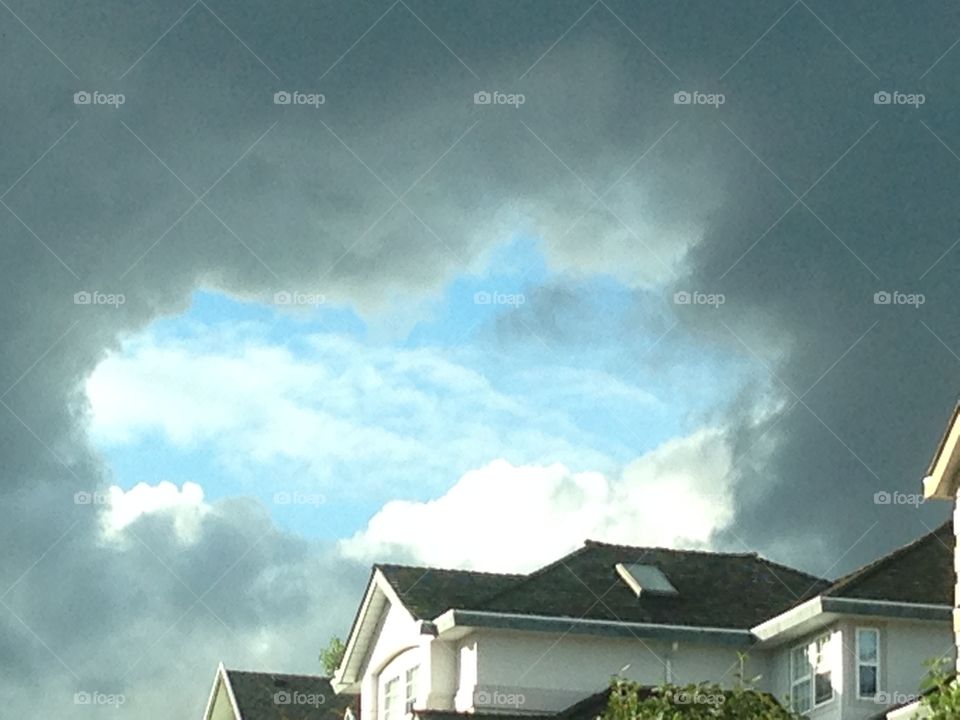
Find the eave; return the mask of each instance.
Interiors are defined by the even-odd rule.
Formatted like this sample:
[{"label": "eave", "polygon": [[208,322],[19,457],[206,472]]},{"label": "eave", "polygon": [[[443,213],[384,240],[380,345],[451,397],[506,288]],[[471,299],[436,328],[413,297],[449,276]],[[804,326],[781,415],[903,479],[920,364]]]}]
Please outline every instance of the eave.
[{"label": "eave", "polygon": [[943,435],[923,481],[924,498],[951,499],[956,498],[960,476],[960,402],[954,410],[948,425]]}]

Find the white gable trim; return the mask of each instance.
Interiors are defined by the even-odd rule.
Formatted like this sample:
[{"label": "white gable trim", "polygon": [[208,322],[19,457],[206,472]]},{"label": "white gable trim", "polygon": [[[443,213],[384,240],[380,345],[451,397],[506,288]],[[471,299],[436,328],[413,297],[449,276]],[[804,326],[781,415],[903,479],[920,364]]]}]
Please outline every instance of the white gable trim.
[{"label": "white gable trim", "polygon": [[960,478],[960,403],[954,411],[929,468],[927,476],[923,480],[924,498],[952,499],[956,495]]},{"label": "white gable trim", "polygon": [[369,583],[346,645],[344,656],[331,681],[335,693],[348,692],[358,692],[360,680],[370,651],[375,643],[379,624],[389,608],[394,607],[402,609],[412,623],[415,619],[379,568],[376,567]]},{"label": "white gable trim", "polygon": [[229,678],[228,674],[222,662],[218,664],[214,681],[204,714],[204,720],[211,720],[214,707],[219,690],[222,684],[226,692],[235,720],[243,720],[238,707]]}]

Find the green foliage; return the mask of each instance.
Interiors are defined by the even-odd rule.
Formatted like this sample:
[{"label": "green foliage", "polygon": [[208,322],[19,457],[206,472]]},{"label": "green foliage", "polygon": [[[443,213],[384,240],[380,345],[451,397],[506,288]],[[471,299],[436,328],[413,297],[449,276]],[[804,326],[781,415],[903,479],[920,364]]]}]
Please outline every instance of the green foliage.
[{"label": "green foliage", "polygon": [[930,713],[929,720],[953,720],[960,717],[960,685],[955,680],[952,670],[952,661],[942,658],[927,663],[930,669],[929,674],[924,684],[924,689],[930,691],[923,697],[922,704]]},{"label": "green foliage", "polygon": [[324,669],[326,675],[332,676],[341,663],[346,648],[343,642],[335,636],[330,639],[328,646],[320,652],[319,659]]},{"label": "green foliage", "polygon": [[801,716],[791,712],[782,706],[769,694],[759,692],[750,686],[760,678],[744,680],[742,676],[745,657],[740,657],[740,678],[735,689],[726,689],[715,683],[703,683],[680,686],[671,684],[665,684],[648,692],[636,683],[617,677],[613,679],[608,706],[599,720],[758,720],[800,720]]}]

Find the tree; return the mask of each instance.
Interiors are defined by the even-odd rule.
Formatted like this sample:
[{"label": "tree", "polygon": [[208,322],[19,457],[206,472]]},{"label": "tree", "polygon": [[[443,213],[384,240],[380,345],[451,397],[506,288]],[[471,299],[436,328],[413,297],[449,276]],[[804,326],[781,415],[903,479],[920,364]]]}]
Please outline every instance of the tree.
[{"label": "tree", "polygon": [[924,684],[924,689],[927,691],[922,700],[922,704],[930,713],[929,720],[952,720],[960,716],[960,685],[956,682],[955,674],[947,671],[948,666],[953,662],[942,658],[927,663],[930,669],[929,674]]},{"label": "tree", "polygon": [[754,690],[742,680],[734,690],[725,689],[716,683],[701,683],[682,686],[665,684],[651,690],[616,676],[612,683],[608,705],[600,720],[758,720],[800,720],[800,716],[781,706],[771,695]]},{"label": "tree", "polygon": [[328,646],[320,652],[319,659],[324,669],[325,674],[332,676],[341,663],[346,647],[339,637],[334,636],[330,640]]}]

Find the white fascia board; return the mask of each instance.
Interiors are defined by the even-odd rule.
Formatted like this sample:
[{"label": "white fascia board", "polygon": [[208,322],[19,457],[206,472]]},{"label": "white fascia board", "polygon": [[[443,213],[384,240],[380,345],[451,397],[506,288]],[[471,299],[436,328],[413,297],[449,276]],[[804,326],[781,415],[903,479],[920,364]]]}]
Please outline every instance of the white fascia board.
[{"label": "white fascia board", "polygon": [[819,595],[753,628],[752,631],[762,643],[770,644],[789,639],[810,629],[824,625],[842,615],[867,616],[950,622],[953,607],[946,605],[824,596]]},{"label": "white fascia board", "polygon": [[[358,616],[347,642],[343,658],[331,681],[331,685],[336,693],[359,691],[360,674],[362,670],[361,666],[376,638],[373,629],[384,611],[384,605],[401,608],[413,622],[413,616],[378,567],[374,572],[364,596]],[[386,603],[376,602],[378,593],[385,599]]]},{"label": "white fascia board", "polygon": [[956,497],[960,475],[960,404],[953,414],[928,470],[928,474],[923,480],[924,498],[951,499]]},{"label": "white fascia board", "polygon": [[709,639],[713,642],[727,642],[739,644],[752,644],[754,639],[752,633],[745,629],[689,626],[665,624],[616,621],[501,612],[462,610],[448,610],[433,621],[439,633],[448,637],[458,629],[483,627],[536,632],[574,632],[590,634],[634,636],[648,635],[665,636],[687,636],[691,638]]}]

